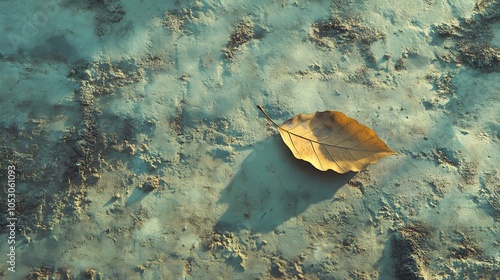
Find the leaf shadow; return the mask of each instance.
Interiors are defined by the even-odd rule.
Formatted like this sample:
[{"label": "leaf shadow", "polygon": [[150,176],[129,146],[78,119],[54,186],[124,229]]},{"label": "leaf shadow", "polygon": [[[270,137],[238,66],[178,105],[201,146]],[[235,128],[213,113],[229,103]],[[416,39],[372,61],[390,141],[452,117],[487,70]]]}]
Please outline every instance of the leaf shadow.
[{"label": "leaf shadow", "polygon": [[240,229],[249,229],[255,232],[268,233],[290,219],[306,211],[309,205],[325,200],[332,199],[333,195],[357,173],[351,172],[340,174],[330,171],[325,172],[315,169],[310,163],[295,159],[290,151],[278,137],[272,137],[253,145],[254,151],[242,162],[241,167],[221,194],[218,204],[228,204],[228,209],[222,214],[214,228],[219,232],[230,231],[236,231]]}]

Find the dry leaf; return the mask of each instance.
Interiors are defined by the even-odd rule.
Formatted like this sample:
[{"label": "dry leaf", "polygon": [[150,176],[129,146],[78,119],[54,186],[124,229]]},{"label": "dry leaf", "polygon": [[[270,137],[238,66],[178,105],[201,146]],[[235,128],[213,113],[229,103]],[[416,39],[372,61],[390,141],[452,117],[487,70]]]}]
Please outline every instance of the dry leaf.
[{"label": "dry leaf", "polygon": [[286,121],[280,126],[275,123],[263,109],[259,104],[258,107],[272,123],[276,126],[283,140],[297,159],[301,159],[309,162],[318,169],[324,171],[330,169],[340,173],[345,173],[349,171],[360,171],[365,169],[369,165],[375,163],[382,158],[396,153],[380,140],[374,131],[342,113],[337,111],[330,111],[318,112],[311,114],[300,114]]}]

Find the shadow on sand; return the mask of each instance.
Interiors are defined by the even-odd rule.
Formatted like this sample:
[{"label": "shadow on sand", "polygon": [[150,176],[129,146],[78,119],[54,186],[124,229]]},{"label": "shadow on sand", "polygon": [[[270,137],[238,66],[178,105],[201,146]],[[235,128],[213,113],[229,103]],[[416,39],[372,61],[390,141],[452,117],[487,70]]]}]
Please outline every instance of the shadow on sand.
[{"label": "shadow on sand", "polygon": [[289,219],[305,211],[309,205],[325,200],[331,199],[338,189],[346,184],[356,174],[352,172],[344,174],[339,174],[332,171],[323,172],[316,169],[308,162],[295,159],[292,154],[278,137],[272,137],[256,144],[253,151],[243,162],[240,169],[222,193],[218,203],[225,203],[229,205],[226,211],[220,218],[214,229],[220,232],[227,231],[234,231],[243,228],[262,233],[271,231]]}]

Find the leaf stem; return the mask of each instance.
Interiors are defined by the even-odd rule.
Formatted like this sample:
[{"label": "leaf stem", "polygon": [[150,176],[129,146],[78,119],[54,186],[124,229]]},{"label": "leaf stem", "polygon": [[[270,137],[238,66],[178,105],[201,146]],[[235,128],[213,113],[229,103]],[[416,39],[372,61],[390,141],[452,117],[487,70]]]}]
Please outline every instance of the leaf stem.
[{"label": "leaf stem", "polygon": [[272,122],[275,126],[279,128],[279,125],[276,123],[274,121],[265,111],[261,105],[257,105],[257,108],[265,115],[268,120]]}]

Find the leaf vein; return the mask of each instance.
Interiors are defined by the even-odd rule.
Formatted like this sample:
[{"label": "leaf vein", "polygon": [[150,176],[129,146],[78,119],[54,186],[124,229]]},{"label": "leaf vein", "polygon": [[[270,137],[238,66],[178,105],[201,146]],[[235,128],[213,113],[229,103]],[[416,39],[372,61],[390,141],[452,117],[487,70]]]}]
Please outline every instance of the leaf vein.
[{"label": "leaf vein", "polygon": [[310,141],[311,146],[314,152],[319,163],[321,167],[321,169],[324,169],[318,154],[315,148],[314,147],[313,143],[314,142]]},{"label": "leaf vein", "polygon": [[292,133],[284,129],[283,130],[287,132],[290,139],[290,141],[292,144],[292,145],[296,151],[298,156],[301,157],[300,154],[300,153],[295,145],[295,144],[291,136],[292,134]]},{"label": "leaf vein", "polygon": [[289,131],[285,129],[281,128],[282,129],[288,133],[290,135],[292,135],[299,138],[316,143],[320,145],[322,145],[339,148],[344,149],[348,149],[356,151],[365,151],[369,152],[370,151],[374,152],[378,151],[376,150],[356,149],[343,146],[340,146],[332,144],[324,143],[314,140],[307,138]]},{"label": "leaf vein", "polygon": [[350,156],[361,165],[361,169],[364,165],[355,157],[354,157],[348,149],[346,149]]},{"label": "leaf vein", "polygon": [[345,172],[345,169],[340,166],[335,159],[331,154],[328,149],[325,149],[330,157],[333,161],[341,170]]}]

